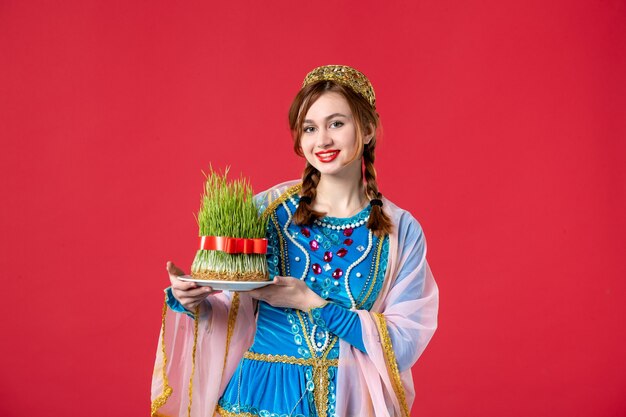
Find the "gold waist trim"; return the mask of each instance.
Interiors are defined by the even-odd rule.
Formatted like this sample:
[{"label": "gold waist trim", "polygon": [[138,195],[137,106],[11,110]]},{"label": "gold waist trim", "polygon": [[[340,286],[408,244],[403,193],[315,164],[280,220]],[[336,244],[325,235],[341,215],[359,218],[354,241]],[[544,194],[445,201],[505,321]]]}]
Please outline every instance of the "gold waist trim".
[{"label": "gold waist trim", "polygon": [[282,355],[262,354],[248,351],[245,352],[243,357],[247,359],[275,363],[279,363],[292,364],[304,366],[312,366],[317,367],[322,366],[331,366],[338,367],[338,359],[314,358],[298,358],[286,355]]},{"label": "gold waist trim", "polygon": [[219,414],[220,417],[258,417],[256,416],[258,415],[245,412],[237,413],[230,412],[222,408],[221,406],[217,405],[216,408],[216,413],[220,413]]}]

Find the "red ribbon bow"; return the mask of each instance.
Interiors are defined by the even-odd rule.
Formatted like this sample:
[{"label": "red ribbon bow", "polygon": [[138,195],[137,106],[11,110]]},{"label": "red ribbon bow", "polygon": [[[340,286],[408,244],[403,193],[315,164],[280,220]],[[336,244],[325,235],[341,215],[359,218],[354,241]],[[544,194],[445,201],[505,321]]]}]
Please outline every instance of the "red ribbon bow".
[{"label": "red ribbon bow", "polygon": [[200,236],[200,250],[217,250],[232,254],[266,254],[268,242],[266,238],[238,238],[214,236]]}]

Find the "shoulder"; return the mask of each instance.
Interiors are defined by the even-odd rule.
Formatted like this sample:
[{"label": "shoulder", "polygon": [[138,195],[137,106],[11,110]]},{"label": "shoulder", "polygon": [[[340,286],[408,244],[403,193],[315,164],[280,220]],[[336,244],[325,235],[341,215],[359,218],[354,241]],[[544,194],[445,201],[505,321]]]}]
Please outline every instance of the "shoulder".
[{"label": "shoulder", "polygon": [[301,187],[301,180],[291,180],[276,185],[254,196],[259,212],[266,212],[264,211],[272,212],[274,208],[282,202],[300,191]]},{"label": "shoulder", "polygon": [[424,246],[425,244],[425,238],[423,229],[420,223],[409,211],[399,207],[389,200],[383,197],[383,208],[387,214],[391,217],[394,227],[392,234],[392,237],[396,238],[400,247],[408,245],[413,246],[413,245]]},{"label": "shoulder", "polygon": [[409,229],[413,232],[423,233],[421,224],[419,222],[408,210],[401,208],[391,201],[383,197],[383,208],[390,217],[395,225],[398,229],[400,231],[404,229]]}]

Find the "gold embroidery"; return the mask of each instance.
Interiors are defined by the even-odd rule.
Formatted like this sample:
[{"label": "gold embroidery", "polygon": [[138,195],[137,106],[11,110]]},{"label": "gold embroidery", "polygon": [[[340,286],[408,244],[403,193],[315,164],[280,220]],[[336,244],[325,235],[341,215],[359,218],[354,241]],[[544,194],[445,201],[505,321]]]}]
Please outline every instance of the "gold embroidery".
[{"label": "gold embroidery", "polygon": [[400,375],[391,340],[383,313],[374,313],[377,320],[378,327],[381,338],[381,341],[383,345],[383,350],[387,366],[395,392],[401,407],[403,417],[409,417],[410,414],[406,400],[405,392],[401,380]]},{"label": "gold embroidery", "polygon": [[188,417],[191,417],[192,398],[193,392],[193,380],[195,372],[195,362],[197,346],[198,329],[199,315],[199,305],[195,307],[194,316],[194,333],[192,353],[192,367],[190,379],[188,392],[189,396],[188,413]]},{"label": "gold embroidery", "polygon": [[299,310],[296,310],[296,313],[299,319],[303,333],[304,333],[304,338],[307,345],[311,354],[314,355],[315,350],[308,337],[306,331],[306,326],[303,318]]},{"label": "gold embroidery", "polygon": [[[328,354],[336,343],[338,339],[336,336],[328,345],[321,357],[316,357],[308,359],[302,359],[302,361],[307,361],[306,365],[313,366],[314,400],[319,417],[326,417],[328,409],[329,384],[328,375],[328,370],[329,366],[338,366],[338,360],[331,360],[327,359]],[[270,204],[264,212],[262,216],[271,216],[275,227],[278,232],[281,262],[283,273],[286,273],[286,265],[285,254],[283,249],[284,241],[275,211],[279,205],[301,190],[303,184],[297,184],[289,188]],[[315,350],[306,334],[304,338],[312,355],[315,355]],[[299,319],[304,333],[306,333],[306,328],[301,312],[296,310]],[[289,357],[284,355],[273,355],[272,358],[278,356],[279,358],[299,361],[301,359]],[[283,361],[273,359],[271,361],[281,362]],[[226,417],[230,417],[230,414],[225,414]]]},{"label": "gold embroidery", "polygon": [[[231,306],[229,310],[227,325],[226,346],[225,350],[223,367],[222,376],[226,367],[227,359],[229,351],[229,347],[233,332],[238,312],[239,304],[239,293],[234,291],[231,302]],[[214,415],[217,411],[219,407],[216,403],[216,407],[214,410]]]},{"label": "gold embroidery", "polygon": [[[319,416],[326,416],[327,410],[326,402],[328,397],[328,367],[338,367],[338,359],[327,359],[325,356],[331,350],[328,349],[323,358],[298,358],[286,355],[280,355],[262,354],[248,351],[244,353],[243,357],[247,359],[252,360],[274,363],[281,363],[313,367],[313,378],[314,384],[318,383],[321,385],[315,385],[314,392],[314,397]],[[239,414],[232,413],[217,405],[216,411],[223,417],[239,417],[256,416],[252,414],[243,412]],[[329,347],[334,345],[335,340]]]},{"label": "gold embroidery", "polygon": [[[314,400],[319,417],[326,417],[328,408],[329,384],[328,376],[329,360],[327,357],[333,347],[339,338],[335,337],[328,345],[323,353],[321,358],[319,357],[311,358],[314,362],[313,366]],[[306,334],[306,327],[301,312],[298,310],[295,310],[301,324],[303,332],[305,336],[304,338],[311,353],[313,356],[315,354],[315,350]]]},{"label": "gold embroidery", "polygon": [[283,193],[271,203],[268,205],[267,209],[263,212],[262,216],[264,217],[269,215],[273,213],[280,204],[281,204],[294,194],[300,191],[302,187],[301,183],[295,185],[290,187]]},{"label": "gold embroidery", "polygon": [[283,355],[262,354],[248,351],[244,353],[244,358],[251,360],[261,361],[275,363],[279,363],[292,364],[304,366],[318,366],[322,361],[325,366],[338,366],[338,359],[307,358],[298,358],[291,356]]},{"label": "gold embroidery", "polygon": [[173,391],[172,387],[169,384],[166,371],[167,361],[165,342],[165,322],[167,311],[167,293],[165,296],[165,300],[162,311],[161,347],[163,360],[162,363],[163,392],[156,398],[152,401],[151,408],[151,416],[154,417],[158,416],[157,410],[165,404]]},{"label": "gold embroidery", "polygon": [[384,237],[379,239],[378,243],[378,247],[375,260],[375,269],[373,275],[373,279],[371,283],[365,296],[357,306],[357,309],[361,309],[361,308],[365,303],[371,294],[376,282],[378,274],[381,254],[384,241]]},{"label": "gold embroidery", "polygon": [[322,360],[317,359],[320,362],[313,366],[314,398],[319,417],[326,417],[327,415],[328,404],[327,404],[329,392],[328,384],[328,365]]},{"label": "gold embroidery", "polygon": [[302,184],[298,184],[289,188],[273,201],[263,213],[263,216],[271,216],[271,220],[276,230],[279,241],[279,245],[281,266],[281,272],[283,275],[287,274],[287,267],[284,250],[284,239],[281,228],[276,215],[276,208],[294,194],[300,191]]},{"label": "gold embroidery", "polygon": [[235,292],[233,295],[229,312],[227,327],[227,333],[226,346],[224,358],[224,364],[223,369],[225,369],[227,360],[229,347],[232,336],[234,330],[235,322],[237,317],[239,305],[239,293]]},{"label": "gold embroidery", "polygon": [[220,406],[218,405],[216,409],[216,413],[217,411],[221,417],[257,417],[257,415],[245,412],[235,413],[233,413],[224,409]]}]

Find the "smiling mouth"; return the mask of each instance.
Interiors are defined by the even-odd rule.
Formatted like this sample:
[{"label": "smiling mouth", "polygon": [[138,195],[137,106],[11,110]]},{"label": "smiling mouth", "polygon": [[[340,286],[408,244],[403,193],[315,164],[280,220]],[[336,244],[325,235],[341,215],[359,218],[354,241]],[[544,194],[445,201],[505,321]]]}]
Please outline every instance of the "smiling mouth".
[{"label": "smiling mouth", "polygon": [[330,162],[335,159],[338,155],[340,151],[338,150],[330,150],[332,151],[327,151],[319,152],[315,154],[320,162],[321,162],[325,163]]}]

